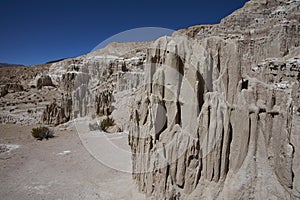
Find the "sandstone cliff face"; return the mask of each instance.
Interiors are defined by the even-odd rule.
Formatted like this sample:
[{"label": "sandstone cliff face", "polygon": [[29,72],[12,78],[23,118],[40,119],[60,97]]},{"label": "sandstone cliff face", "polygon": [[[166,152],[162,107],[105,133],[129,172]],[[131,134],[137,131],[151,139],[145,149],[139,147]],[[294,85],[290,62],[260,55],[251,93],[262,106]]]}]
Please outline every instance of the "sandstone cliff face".
[{"label": "sandstone cliff face", "polygon": [[[43,118],[44,122],[52,124],[51,121],[57,121],[57,125],[72,119],[87,117],[110,117],[114,114],[113,120],[116,120],[118,126],[125,127],[129,117],[125,116],[126,120],[120,118],[125,115],[120,116],[116,114],[120,109],[117,98],[119,93],[125,92],[126,97],[136,88],[142,83],[143,77],[143,65],[146,55],[144,45],[149,43],[128,43],[127,45],[114,43],[105,49],[72,59],[68,59],[54,64],[49,68],[49,75],[53,80],[54,84],[58,86],[60,91],[69,98],[71,103],[67,103],[64,110],[53,105],[48,107],[44,113]],[[62,99],[60,107],[64,107],[65,103]],[[68,111],[68,117],[64,117],[66,108]],[[120,50],[115,53],[111,48]],[[117,102],[115,106],[113,102]],[[59,119],[67,119],[65,120],[57,120]],[[124,113],[128,116],[130,114]]]},{"label": "sandstone cliff face", "polygon": [[62,96],[62,99],[60,105],[55,100],[48,105],[47,104],[45,110],[43,111],[42,118],[41,120],[46,124],[53,125],[57,125],[65,123],[71,120],[72,114],[72,98],[68,94],[64,96]]},{"label": "sandstone cliff face", "polygon": [[[108,116],[113,115],[118,125],[125,129],[128,125],[128,112],[126,108],[128,102],[123,100],[127,98],[143,81],[144,74],[143,65],[146,58],[145,48],[152,42],[141,42],[139,43],[112,43],[105,48],[76,58],[66,59],[55,63],[38,66],[26,67],[14,67],[1,69],[0,94],[0,106],[3,112],[0,115],[0,123],[34,124],[39,123],[50,125],[58,125],[80,117],[93,116]],[[121,116],[117,113],[122,113],[124,107],[125,111]],[[118,105],[121,100],[122,106]]]},{"label": "sandstone cliff face", "polygon": [[299,176],[299,114],[297,110],[299,106],[299,78],[300,74],[299,59],[299,1],[286,2],[282,1],[249,1],[244,8],[234,13],[215,26],[198,26],[177,32],[173,36],[158,39],[147,53],[146,84],[136,95],[130,116],[131,122],[129,140],[133,155],[133,176],[141,191],[145,192],[149,198],[159,199],[300,199]]},{"label": "sandstone cliff face", "polygon": [[17,70],[1,69],[2,77],[12,77],[14,81],[1,79],[0,102],[1,109],[0,122],[7,123],[35,124],[39,119],[44,124],[58,125],[77,118],[88,117],[95,119],[112,118],[117,126],[111,129],[129,131],[129,142],[132,152],[133,176],[140,190],[146,193],[149,199],[300,199],[300,52],[300,27],[300,0],[285,1],[281,0],[251,0],[246,5],[215,25],[200,25],[177,31],[170,37],[163,37],[153,42],[137,43],[113,43],[101,50],[79,57],[65,60],[33,70],[29,68],[18,68]]}]

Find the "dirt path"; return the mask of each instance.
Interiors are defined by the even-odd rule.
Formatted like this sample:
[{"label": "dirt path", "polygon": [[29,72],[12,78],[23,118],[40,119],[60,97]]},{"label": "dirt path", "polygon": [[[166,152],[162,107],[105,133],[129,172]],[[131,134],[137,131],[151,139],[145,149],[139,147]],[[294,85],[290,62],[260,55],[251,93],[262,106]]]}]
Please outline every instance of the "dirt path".
[{"label": "dirt path", "polygon": [[4,152],[0,153],[0,199],[4,200],[9,199],[22,199],[26,200],[41,199],[49,200],[56,199],[101,199],[105,200],[116,199],[144,199],[143,195],[137,192],[136,188],[131,178],[131,174],[118,171],[105,166],[88,153],[75,131],[58,131],[55,133],[56,137],[48,140],[38,141],[34,140],[30,134],[32,127],[20,127],[16,125],[0,125],[0,144],[7,144],[6,148],[2,148]]}]

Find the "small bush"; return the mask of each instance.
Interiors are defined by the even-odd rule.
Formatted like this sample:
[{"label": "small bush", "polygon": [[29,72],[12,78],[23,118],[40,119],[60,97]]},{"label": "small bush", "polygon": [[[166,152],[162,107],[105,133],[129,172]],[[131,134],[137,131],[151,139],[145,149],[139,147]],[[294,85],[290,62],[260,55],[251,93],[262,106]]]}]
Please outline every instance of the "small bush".
[{"label": "small bush", "polygon": [[100,126],[101,130],[106,131],[109,127],[114,125],[114,120],[112,118],[106,117],[108,118],[103,119],[101,122]]},{"label": "small bush", "polygon": [[33,128],[31,132],[33,137],[39,140],[43,140],[44,138],[48,140],[48,139],[53,137],[53,133],[50,131],[48,127],[36,127],[38,128]]}]

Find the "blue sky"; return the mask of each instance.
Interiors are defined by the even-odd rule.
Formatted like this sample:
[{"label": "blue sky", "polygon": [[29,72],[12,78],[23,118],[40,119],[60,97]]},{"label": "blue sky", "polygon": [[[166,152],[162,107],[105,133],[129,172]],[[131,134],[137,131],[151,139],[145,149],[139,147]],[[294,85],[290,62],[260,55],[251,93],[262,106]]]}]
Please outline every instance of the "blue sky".
[{"label": "blue sky", "polygon": [[217,23],[224,17],[231,13],[238,8],[242,7],[247,0],[211,0],[207,1],[195,0],[183,0],[179,1],[159,0],[153,0],[149,1],[141,0],[122,1],[110,0],[105,1],[95,0],[5,0],[0,0],[0,62],[14,63],[28,65],[37,64],[68,57],[78,56],[89,52],[97,46],[98,44],[116,34],[131,29],[143,27],[160,27],[175,30],[199,24],[210,24]]}]

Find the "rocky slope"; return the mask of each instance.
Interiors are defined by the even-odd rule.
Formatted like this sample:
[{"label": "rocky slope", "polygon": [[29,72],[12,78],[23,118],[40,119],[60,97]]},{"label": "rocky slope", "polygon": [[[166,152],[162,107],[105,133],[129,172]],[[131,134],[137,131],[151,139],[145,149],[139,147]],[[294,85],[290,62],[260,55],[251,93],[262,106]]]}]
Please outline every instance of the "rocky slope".
[{"label": "rocky slope", "polygon": [[[143,80],[143,64],[145,60],[146,48],[152,42],[146,42],[136,43],[112,43],[105,48],[76,58],[67,59],[50,64],[28,67],[11,67],[0,69],[0,103],[2,111],[0,118],[0,123],[34,124],[38,123],[50,125],[59,125],[75,118],[87,116],[110,117],[114,113],[118,119],[118,115],[113,112],[113,100],[112,95],[113,91],[120,92],[113,97],[118,99],[124,95],[128,96]],[[128,123],[128,118],[125,117],[119,116],[120,127]],[[114,111],[118,106],[116,104]],[[124,90],[124,94],[120,93]],[[122,119],[126,118],[126,122]]]},{"label": "rocky slope", "polygon": [[[251,0],[243,7],[222,20],[220,24],[196,26],[174,32],[173,37],[162,37],[155,41],[140,43],[113,43],[103,49],[83,56],[33,68],[23,68],[16,72],[14,68],[1,69],[1,108],[0,121],[34,125],[38,121],[45,124],[58,125],[77,118],[86,118],[99,123],[104,119],[111,118],[115,123],[106,130],[113,132],[122,130],[129,132],[129,142],[132,152],[133,176],[140,190],[147,194],[150,199],[300,199],[300,86],[300,50],[299,43],[300,1],[268,0]],[[10,81],[4,77],[14,77]]]},{"label": "rocky slope", "polygon": [[23,65],[16,64],[4,63],[0,63],[0,68],[9,67],[22,67]]},{"label": "rocky slope", "polygon": [[[8,67],[0,69],[0,110],[1,108],[0,117],[0,123],[14,123],[26,125],[29,124],[35,124],[41,120],[41,116],[47,104],[53,100],[53,98],[60,96],[57,90],[53,85],[47,86],[46,82],[42,83],[42,78],[41,80],[40,75],[48,73],[50,65],[39,65],[41,66],[27,67]],[[39,80],[40,84],[38,89],[37,80]],[[42,84],[46,85],[41,88],[40,87]]]}]

